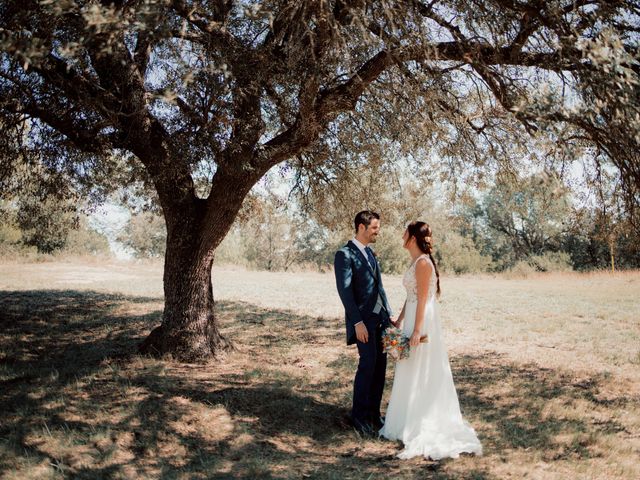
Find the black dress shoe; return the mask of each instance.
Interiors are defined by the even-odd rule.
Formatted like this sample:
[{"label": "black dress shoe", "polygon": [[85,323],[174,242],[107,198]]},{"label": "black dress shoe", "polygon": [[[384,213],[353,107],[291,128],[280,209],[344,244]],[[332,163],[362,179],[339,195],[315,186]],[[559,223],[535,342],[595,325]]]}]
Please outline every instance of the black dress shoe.
[{"label": "black dress shoe", "polygon": [[384,425],[384,417],[378,417],[378,418],[373,420],[372,423],[373,427],[375,428],[376,432],[380,430]]},{"label": "black dress shoe", "polygon": [[373,436],[377,434],[377,431],[373,425],[369,423],[364,423],[353,419],[352,424],[355,430],[363,436]]},{"label": "black dress shoe", "polygon": [[378,430],[374,427],[371,425],[367,425],[360,428],[356,428],[356,430],[361,436],[366,437],[376,437],[378,434]]}]

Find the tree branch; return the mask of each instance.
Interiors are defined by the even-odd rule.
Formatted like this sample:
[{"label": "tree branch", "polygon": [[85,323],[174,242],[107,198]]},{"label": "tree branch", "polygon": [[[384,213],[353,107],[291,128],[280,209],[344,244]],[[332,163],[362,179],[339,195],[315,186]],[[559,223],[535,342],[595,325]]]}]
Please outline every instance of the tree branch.
[{"label": "tree branch", "polygon": [[[378,78],[380,74],[397,62],[404,62],[425,60],[438,61],[456,61],[468,63],[474,66],[495,64],[534,67],[555,71],[582,68],[566,59],[567,51],[544,53],[514,52],[511,47],[495,48],[475,42],[468,42],[464,45],[456,41],[438,43],[425,47],[409,47],[380,52],[366,62],[345,83],[321,92],[315,102],[315,108],[304,117],[301,111],[294,125],[277,135],[262,146],[257,152],[256,165],[272,166],[299,153],[310,143],[317,138],[322,126],[328,122],[335,113],[353,110],[360,96],[370,84]],[[480,68],[480,73],[506,108],[511,111],[514,106],[508,97],[506,87],[500,82],[498,77],[485,68]],[[576,58],[582,57],[575,51]]]},{"label": "tree branch", "polygon": [[224,26],[231,7],[232,2],[221,0],[215,2],[217,6],[213,16],[208,16],[196,6],[190,7],[182,0],[172,0],[171,5],[177,14],[207,36],[208,41],[208,45],[218,47],[222,53],[225,49],[244,50],[242,46],[236,39]]},{"label": "tree branch", "polygon": [[73,117],[70,111],[62,111],[57,108],[49,108],[41,102],[35,102],[25,103],[15,100],[8,101],[3,104],[3,109],[13,113],[26,115],[31,118],[36,119],[49,126],[66,137],[80,150],[87,153],[99,154],[104,152],[105,144],[106,137],[100,134],[100,130],[107,125],[92,125]]}]

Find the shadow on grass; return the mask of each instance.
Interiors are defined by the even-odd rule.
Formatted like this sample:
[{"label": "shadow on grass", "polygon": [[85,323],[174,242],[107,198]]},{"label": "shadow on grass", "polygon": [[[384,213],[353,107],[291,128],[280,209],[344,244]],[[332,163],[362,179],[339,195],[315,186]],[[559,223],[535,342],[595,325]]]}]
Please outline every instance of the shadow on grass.
[{"label": "shadow on grass", "polygon": [[[346,354],[321,362],[334,376],[313,381],[283,368],[271,359],[276,351],[286,362],[292,331],[305,331],[308,338],[320,339],[318,324],[326,331],[321,341],[310,342],[307,354],[321,357],[325,343],[343,348],[342,324],[276,310],[267,310],[244,303],[220,302],[222,330],[234,340],[258,339],[249,354],[238,354],[219,364],[195,366],[135,356],[136,346],[160,319],[159,298],[132,297],[94,292],[60,291],[33,291],[29,292],[0,292],[0,410],[4,413],[0,430],[0,470],[17,472],[15,478],[38,478],[46,475],[55,478],[289,478],[384,478],[491,479],[490,466],[473,467],[464,473],[450,471],[451,462],[430,462],[420,459],[404,462],[395,459],[397,444],[360,438],[342,422],[347,407],[335,399],[349,396],[355,356]],[[601,378],[595,377],[578,383],[570,374],[529,365],[517,365],[490,354],[453,357],[452,366],[464,415],[476,426],[488,457],[509,449],[536,450],[549,460],[591,458],[590,439],[605,429],[617,429],[616,424],[593,424],[543,413],[549,400],[584,400],[596,406]],[[559,446],[558,434],[572,435],[588,439]],[[385,453],[367,454],[367,448],[382,449]],[[246,372],[252,364],[256,374]]]},{"label": "shadow on grass", "polygon": [[[585,381],[576,379],[571,373],[542,367],[533,364],[525,365],[501,361],[494,352],[481,355],[462,355],[452,359],[452,367],[462,408],[465,414],[492,426],[493,434],[482,439],[485,450],[521,449],[540,451],[545,460],[549,461],[573,458],[591,458],[601,454],[591,450],[597,434],[624,430],[623,426],[613,421],[601,422],[595,425],[589,421],[587,415],[560,416],[544,409],[552,402],[560,400],[564,407],[571,409],[575,401],[587,401],[591,410],[603,402],[598,396],[600,387],[606,380],[604,375],[596,375]],[[562,434],[573,436],[574,440],[568,443],[556,440]],[[632,399],[620,398],[616,402],[620,408],[629,403]]]},{"label": "shadow on grass", "polygon": [[103,359],[135,351],[136,344],[142,340],[144,332],[160,321],[161,311],[151,311],[145,314],[132,316],[117,313],[124,306],[134,306],[160,302],[160,298],[134,297],[90,291],[56,290],[34,291],[0,291],[0,328],[2,332],[2,352],[0,364],[8,365],[23,374],[15,380],[35,378],[43,374],[43,369],[63,377],[69,374],[79,376],[97,367]]}]

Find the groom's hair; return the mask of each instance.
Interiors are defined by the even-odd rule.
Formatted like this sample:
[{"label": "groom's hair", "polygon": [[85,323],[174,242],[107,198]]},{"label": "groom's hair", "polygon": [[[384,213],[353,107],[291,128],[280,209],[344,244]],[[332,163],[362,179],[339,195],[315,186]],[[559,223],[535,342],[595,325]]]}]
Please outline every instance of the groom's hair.
[{"label": "groom's hair", "polygon": [[358,231],[358,225],[363,224],[367,228],[370,224],[373,219],[380,219],[380,215],[374,211],[364,210],[357,213],[354,221],[356,234]]}]

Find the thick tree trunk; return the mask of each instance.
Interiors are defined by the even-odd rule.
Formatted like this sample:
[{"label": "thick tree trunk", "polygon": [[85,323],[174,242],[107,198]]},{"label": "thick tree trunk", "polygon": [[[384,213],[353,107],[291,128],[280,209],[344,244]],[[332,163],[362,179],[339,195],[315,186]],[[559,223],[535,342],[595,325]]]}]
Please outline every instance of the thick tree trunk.
[{"label": "thick tree trunk", "polygon": [[214,311],[214,303],[211,274],[214,249],[202,252],[200,227],[184,220],[168,229],[164,271],[164,284],[165,304],[162,324],[153,330],[139,348],[142,353],[156,355],[171,354],[175,359],[186,362],[202,362],[210,359],[231,346],[220,334]]},{"label": "thick tree trunk", "polygon": [[153,330],[140,347],[141,352],[154,355],[171,354],[175,359],[186,362],[203,362],[213,358],[219,353],[233,347],[220,333],[214,312],[211,272],[215,249],[226,235],[250,189],[265,172],[259,169],[246,173],[240,171],[229,173],[221,170],[214,176],[210,198],[206,200],[193,198],[189,201],[180,202],[179,206],[163,206],[167,228],[167,244],[164,269],[164,284],[165,304],[162,324]]}]

